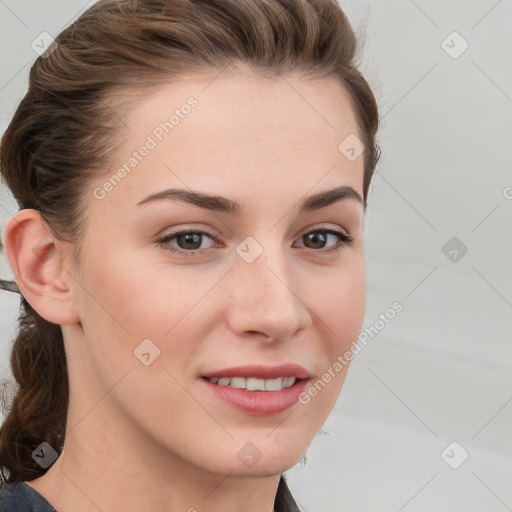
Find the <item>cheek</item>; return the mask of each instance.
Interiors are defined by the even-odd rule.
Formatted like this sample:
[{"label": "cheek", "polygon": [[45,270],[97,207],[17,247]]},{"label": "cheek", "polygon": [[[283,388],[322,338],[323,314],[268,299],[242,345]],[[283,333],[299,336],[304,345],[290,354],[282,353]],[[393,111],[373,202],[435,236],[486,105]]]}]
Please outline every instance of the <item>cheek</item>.
[{"label": "cheek", "polygon": [[317,325],[322,334],[321,350],[322,354],[322,364],[318,373],[300,397],[298,406],[298,412],[303,414],[303,422],[309,425],[312,432],[318,432],[337,400],[347,374],[353,355],[351,351],[359,336],[364,319],[366,295],[366,285],[364,263],[352,265],[337,273],[333,273],[332,278],[316,295],[315,312],[318,316]]},{"label": "cheek", "polygon": [[129,251],[121,250],[118,242],[113,239],[109,243],[99,239],[91,239],[86,249],[87,258],[77,280],[80,284],[77,288],[79,312],[89,354],[96,365],[102,365],[102,373],[109,373],[113,371],[113,378],[133,364],[134,357],[133,350],[143,339],[153,337],[162,330],[156,321],[155,311],[162,301],[158,298],[159,283],[147,275],[144,268]]},{"label": "cheek", "polygon": [[[91,256],[84,279],[86,309],[90,311],[89,320],[99,328],[122,332],[126,338],[137,339],[141,336],[146,337],[162,330],[162,310],[166,309],[169,313],[173,311],[178,304],[178,298],[180,294],[179,283],[163,282],[159,273],[153,266],[132,251],[119,249],[117,250],[107,250],[91,251]],[[170,314],[168,319],[170,325],[172,318]],[[110,245],[116,246],[114,242]],[[151,329],[151,333],[146,330]]]},{"label": "cheek", "polygon": [[332,359],[334,351],[337,355],[348,347],[351,341],[357,338],[361,330],[364,318],[366,299],[366,285],[364,263],[360,263],[352,265],[331,276],[330,280],[322,288],[317,300],[318,307],[316,312],[324,323],[325,335],[325,340],[329,340],[327,348]]},{"label": "cheek", "polygon": [[80,301],[80,312],[90,354],[102,375],[118,374],[122,368],[139,368],[140,364],[134,352],[144,340],[149,339],[160,353],[155,362],[155,366],[164,366],[168,363],[172,351],[172,360],[186,358],[193,350],[191,344],[179,343],[189,335],[190,319],[203,312],[204,305],[209,301],[201,301],[220,278],[215,273],[198,275],[188,267],[176,265],[173,269],[160,258],[153,261],[149,258],[128,250],[112,250],[95,253],[91,252],[83,278],[84,288],[79,287]]}]

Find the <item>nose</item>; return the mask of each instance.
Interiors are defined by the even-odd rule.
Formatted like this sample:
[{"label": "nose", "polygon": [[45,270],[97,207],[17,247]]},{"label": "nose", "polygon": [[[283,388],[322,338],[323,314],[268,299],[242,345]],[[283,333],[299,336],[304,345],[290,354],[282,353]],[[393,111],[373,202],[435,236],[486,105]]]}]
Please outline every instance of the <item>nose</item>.
[{"label": "nose", "polygon": [[300,330],[305,328],[313,322],[305,297],[306,290],[303,279],[294,272],[290,261],[286,261],[287,257],[281,249],[272,250],[265,248],[262,254],[249,264],[241,258],[236,258],[229,282],[231,299],[227,317],[231,330],[241,337],[249,335],[258,336],[270,343],[292,337]]}]

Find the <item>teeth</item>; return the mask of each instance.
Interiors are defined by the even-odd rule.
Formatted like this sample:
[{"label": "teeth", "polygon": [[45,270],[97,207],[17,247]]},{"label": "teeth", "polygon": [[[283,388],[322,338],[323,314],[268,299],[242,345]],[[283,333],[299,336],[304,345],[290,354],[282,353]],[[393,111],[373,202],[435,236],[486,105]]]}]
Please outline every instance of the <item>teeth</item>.
[{"label": "teeth", "polygon": [[283,378],[283,387],[286,388],[291,386],[295,383],[296,379],[295,377],[287,377]]},{"label": "teeth", "polygon": [[231,378],[229,384],[231,387],[240,388],[246,388],[246,379],[242,377],[234,377],[236,378]]},{"label": "teeth", "polygon": [[241,389],[246,389],[250,391],[278,391],[290,387],[295,383],[296,379],[295,377],[284,377],[273,379],[246,378],[242,377],[226,378],[227,377],[219,378],[210,377],[209,382],[223,386],[228,386]]},{"label": "teeth", "polygon": [[246,387],[247,390],[254,391],[258,390],[259,391],[264,391],[265,389],[265,380],[256,378],[247,378]]},{"label": "teeth", "polygon": [[268,391],[277,391],[283,389],[283,381],[287,378],[278,378],[276,379],[270,379],[265,381],[265,390]]}]

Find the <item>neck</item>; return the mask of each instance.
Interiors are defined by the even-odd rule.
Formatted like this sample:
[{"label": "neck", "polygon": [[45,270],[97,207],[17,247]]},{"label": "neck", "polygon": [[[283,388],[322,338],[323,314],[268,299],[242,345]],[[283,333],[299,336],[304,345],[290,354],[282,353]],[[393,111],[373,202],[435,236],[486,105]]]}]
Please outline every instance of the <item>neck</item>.
[{"label": "neck", "polygon": [[[171,453],[165,456],[157,448],[132,437],[118,435],[119,431],[109,418],[99,424],[92,420],[91,416],[100,421],[100,416],[89,415],[67,437],[62,454],[43,476],[29,483],[59,511],[90,512],[105,511],[114,512],[142,510],[151,510],[155,512],[199,512],[206,510],[213,512],[272,512],[280,475],[255,478],[213,474],[174,458]],[[108,431],[103,425],[111,425]]]}]

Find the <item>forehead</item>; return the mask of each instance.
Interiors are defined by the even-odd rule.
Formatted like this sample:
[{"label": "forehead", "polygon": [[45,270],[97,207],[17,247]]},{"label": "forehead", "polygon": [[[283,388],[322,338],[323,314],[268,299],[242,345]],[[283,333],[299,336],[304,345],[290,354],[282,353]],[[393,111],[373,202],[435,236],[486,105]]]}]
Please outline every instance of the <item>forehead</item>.
[{"label": "forehead", "polygon": [[[349,130],[359,136],[356,117],[348,93],[337,77],[333,76],[311,79],[304,78],[297,74],[266,78],[251,74],[220,74],[214,75],[199,75],[181,78],[154,88],[134,106],[128,114],[128,125],[148,121],[152,123],[169,120],[174,111],[183,107],[193,97],[198,105],[191,110],[193,114],[188,124],[195,124],[194,128],[214,129],[218,135],[228,132],[236,132],[241,136],[249,135],[259,130],[268,132],[276,129],[282,131],[298,131],[308,127],[312,133],[322,131],[326,133]],[[243,126],[244,132],[238,132]]]},{"label": "forehead", "polygon": [[273,78],[264,78],[247,75],[221,75],[214,76],[194,76],[171,82],[153,90],[125,114],[127,129],[118,155],[101,182],[124,167],[123,178],[109,194],[109,202],[128,200],[131,204],[164,186],[187,188],[239,198],[244,194],[272,193],[277,200],[284,192],[302,195],[319,183],[319,191],[331,186],[350,185],[362,195],[363,157],[350,161],[339,150],[340,143],[349,136],[360,136],[356,118],[347,93],[336,77],[308,80],[292,75]]}]

